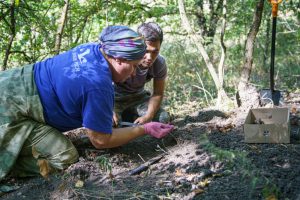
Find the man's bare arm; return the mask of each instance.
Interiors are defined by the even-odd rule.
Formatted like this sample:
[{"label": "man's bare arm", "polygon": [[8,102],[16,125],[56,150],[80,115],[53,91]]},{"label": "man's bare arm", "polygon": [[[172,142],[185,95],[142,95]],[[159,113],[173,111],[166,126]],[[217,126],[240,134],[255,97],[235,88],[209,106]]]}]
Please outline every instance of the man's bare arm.
[{"label": "man's bare arm", "polygon": [[161,105],[163,98],[165,86],[165,80],[153,80],[153,93],[150,99],[149,98],[148,108],[147,112],[145,116],[142,116],[135,120],[135,123],[138,123],[143,124],[151,121],[159,109]]},{"label": "man's bare arm", "polygon": [[120,146],[129,142],[134,139],[143,135],[145,135],[144,126],[139,126],[133,127],[121,128],[113,129],[113,130],[112,134],[108,134],[94,131],[90,129],[87,129],[87,134],[92,144],[98,149],[111,148],[115,147]]}]

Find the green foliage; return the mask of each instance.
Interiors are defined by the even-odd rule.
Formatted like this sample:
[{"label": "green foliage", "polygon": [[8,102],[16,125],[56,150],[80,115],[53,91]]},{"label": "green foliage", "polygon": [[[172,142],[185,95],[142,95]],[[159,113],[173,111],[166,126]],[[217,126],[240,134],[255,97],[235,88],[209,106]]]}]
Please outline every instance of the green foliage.
[{"label": "green foliage", "polygon": [[[181,25],[181,21],[176,0],[144,0],[140,1],[134,0],[118,0],[114,1],[100,0],[70,0],[67,22],[62,37],[61,51],[65,51],[82,43],[97,41],[99,33],[106,25],[128,25],[135,27],[144,21],[157,21],[164,30],[164,41],[162,45],[162,55],[166,58],[169,70],[167,90],[165,103],[174,114],[188,103],[194,109],[212,104],[217,94],[215,86],[200,53],[192,42]],[[16,21],[15,28],[16,33],[8,61],[8,67],[17,66],[38,61],[54,55],[54,47],[58,23],[64,4],[64,0],[54,1],[15,1],[15,17]],[[300,45],[299,13],[297,9],[298,2],[291,0],[282,2],[279,6],[279,13],[277,21],[276,55],[275,59],[276,89],[295,90],[299,88],[300,62]],[[256,1],[247,0],[245,1],[239,0],[237,1],[227,1],[227,23],[225,37],[226,52],[224,86],[229,95],[233,95],[240,76],[244,60],[245,41],[252,22]],[[204,27],[213,29],[215,26],[215,33],[203,35],[205,48],[213,64],[217,67],[221,57],[220,40],[220,28],[222,16],[221,8],[217,9],[219,1],[197,0],[185,1],[186,12],[193,28],[198,34],[203,33]],[[256,39],[253,61],[253,69],[250,81],[260,88],[266,88],[269,84],[270,46],[266,46],[271,39],[266,37],[267,30],[271,31],[270,27],[271,5],[265,0],[265,7],[261,26]],[[11,1],[0,1],[0,13],[0,65],[3,65],[4,58],[12,33],[12,28],[10,12]],[[201,15],[205,21],[199,20]],[[207,7],[212,5],[213,9]]]},{"label": "green foliage", "polygon": [[[9,58],[8,67],[21,65],[38,61],[54,55],[54,48],[56,33],[60,16],[64,5],[64,0],[58,1],[20,1],[17,7],[15,7],[15,13],[16,25],[15,23],[16,34]],[[99,34],[106,25],[119,24],[126,24],[139,23],[146,19],[149,15],[149,8],[145,9],[139,1],[105,1],[99,0],[89,1],[83,0],[79,1],[71,0],[68,12],[68,17],[62,40],[61,51],[67,50],[79,44],[89,42],[96,41]],[[2,1],[0,10],[9,14],[3,16],[0,27],[1,33],[0,54],[0,65],[3,65],[2,61],[4,57],[8,42],[12,34],[10,30],[12,26],[9,13],[10,4]],[[158,14],[158,11],[153,12]]]},{"label": "green foliage", "polygon": [[[203,62],[201,60],[198,53],[195,53],[195,49],[189,47],[186,40],[183,39],[175,42],[164,42],[163,47],[161,52],[163,56],[167,59],[168,69],[168,77],[166,93],[164,102],[169,106],[170,111],[178,114],[178,110],[182,110],[181,105],[186,105],[191,103],[189,102],[196,102],[196,105],[192,105],[191,109],[196,109],[202,106],[204,106],[211,102],[197,101],[200,99],[205,98],[204,90],[199,89],[199,87],[205,89],[214,96],[214,86],[211,78],[208,74]],[[203,87],[199,82],[199,76],[203,77]],[[191,112],[188,109],[187,112]]]},{"label": "green foliage", "polygon": [[278,198],[280,194],[280,189],[275,185],[270,183],[266,185],[265,185],[262,191],[262,196],[263,194],[264,199],[271,199],[271,197],[273,197],[272,199],[278,199]]},{"label": "green foliage", "polygon": [[104,155],[100,155],[102,156],[99,156],[95,158],[95,162],[97,162],[98,163],[100,168],[106,172],[110,172],[111,174],[112,168],[111,162],[110,162],[108,157]]},{"label": "green foliage", "polygon": [[[299,86],[300,68],[299,69],[300,61],[299,57],[300,53],[300,48],[299,44],[300,38],[300,32],[299,25],[297,25],[296,12],[290,5],[293,1],[289,2],[283,1],[279,6],[279,10],[277,20],[276,34],[275,57],[275,88],[279,90],[286,90],[293,91],[300,87]],[[259,88],[269,88],[269,74],[271,51],[271,44],[272,18],[269,24],[266,23],[268,18],[271,18],[271,5],[266,2],[264,16],[260,30],[258,34],[253,62],[254,69],[252,72],[251,82],[259,83]],[[263,61],[263,54],[266,53],[266,66],[262,65]],[[269,38],[266,37],[267,26],[269,26]],[[266,50],[266,44],[268,38],[269,44],[267,51]]]}]

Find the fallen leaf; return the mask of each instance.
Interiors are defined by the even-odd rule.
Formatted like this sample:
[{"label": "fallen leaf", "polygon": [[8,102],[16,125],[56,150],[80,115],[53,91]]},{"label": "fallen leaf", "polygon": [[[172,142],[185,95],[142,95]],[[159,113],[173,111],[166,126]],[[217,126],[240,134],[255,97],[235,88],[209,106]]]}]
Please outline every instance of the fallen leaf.
[{"label": "fallen leaf", "polygon": [[181,169],[177,168],[175,170],[175,176],[182,176],[183,174]]},{"label": "fallen leaf", "polygon": [[234,128],[234,125],[230,123],[231,124],[227,124],[223,126],[217,126],[217,128],[220,132],[225,133],[229,131],[233,128]]},{"label": "fallen leaf", "polygon": [[84,186],[84,182],[80,180],[79,180],[75,183],[75,187],[78,188],[82,188]]},{"label": "fallen leaf", "polygon": [[43,159],[39,159],[38,161],[38,165],[40,169],[40,173],[44,178],[48,180],[48,176],[51,171],[51,168],[47,160]]},{"label": "fallen leaf", "polygon": [[202,189],[196,189],[192,191],[196,194],[195,195],[199,194],[204,193],[204,190]]},{"label": "fallen leaf", "polygon": [[297,112],[297,107],[294,105],[292,105],[291,110],[290,112],[294,114],[298,113]]},{"label": "fallen leaf", "polygon": [[278,200],[278,198],[273,194],[271,195],[270,195],[264,200]]},{"label": "fallen leaf", "polygon": [[206,179],[198,183],[199,186],[204,187],[208,186],[210,182],[208,178],[206,178]]}]

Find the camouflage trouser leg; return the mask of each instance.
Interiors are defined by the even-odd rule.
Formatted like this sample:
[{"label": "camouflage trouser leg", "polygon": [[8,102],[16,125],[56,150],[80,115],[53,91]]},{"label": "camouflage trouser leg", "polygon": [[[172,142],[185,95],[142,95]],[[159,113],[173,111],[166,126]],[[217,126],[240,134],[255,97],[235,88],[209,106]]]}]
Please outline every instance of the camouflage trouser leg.
[{"label": "camouflage trouser leg", "polygon": [[[162,108],[160,108],[155,115],[152,121],[163,122],[161,123],[166,123],[170,122],[170,117],[169,113]],[[137,106],[136,107],[137,112],[139,116],[141,116],[146,115],[148,108],[148,102],[143,102],[145,103],[140,104]]]},{"label": "camouflage trouser leg", "polygon": [[[121,96],[116,96],[115,99],[115,106],[114,110],[118,117],[121,122],[122,120],[122,116],[131,115],[137,115],[138,117],[146,115],[148,109],[148,105],[150,97],[150,93],[149,92],[144,90],[140,93],[131,95]],[[167,112],[162,108],[160,108],[155,115],[153,119],[153,121],[157,121],[159,122],[166,123],[170,121],[170,117],[168,112]]]},{"label": "camouflage trouser leg", "polygon": [[[29,136],[25,142],[21,151],[14,167],[12,171],[14,176],[25,176],[36,175],[41,170],[37,164],[37,159],[43,159],[47,161],[52,169],[64,169],[70,165],[78,160],[78,155],[77,151],[71,142],[62,133],[51,127],[44,124],[33,122],[35,121],[28,121],[28,126],[34,126],[34,128]],[[33,156],[33,150],[37,155]]]},{"label": "camouflage trouser leg", "polygon": [[[4,178],[11,171],[15,174],[21,176],[30,176],[39,173],[40,169],[37,164],[39,160],[43,159],[48,161],[50,167],[55,168],[62,169],[68,165],[76,161],[78,157],[77,151],[71,142],[61,133],[55,129],[46,125],[44,121],[43,111],[33,77],[33,65],[26,66],[5,71],[0,73],[0,159],[0,180]],[[32,152],[34,148],[35,153]]]}]

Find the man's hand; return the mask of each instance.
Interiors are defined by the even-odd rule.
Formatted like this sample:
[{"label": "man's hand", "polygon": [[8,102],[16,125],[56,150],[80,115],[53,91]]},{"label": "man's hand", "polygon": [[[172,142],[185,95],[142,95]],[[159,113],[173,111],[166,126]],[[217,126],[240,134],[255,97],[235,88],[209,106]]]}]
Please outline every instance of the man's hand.
[{"label": "man's hand", "polygon": [[133,122],[136,124],[145,124],[146,123],[151,122],[152,119],[153,118],[148,115],[143,115],[145,116],[142,116],[138,118]]},{"label": "man's hand", "polygon": [[148,134],[156,138],[161,138],[167,135],[168,134],[172,131],[174,127],[173,125],[165,124],[158,122],[151,122],[144,124],[144,128],[145,134]]},{"label": "man's hand", "polygon": [[118,126],[119,120],[117,115],[114,111],[113,114],[113,126],[116,127]]}]

